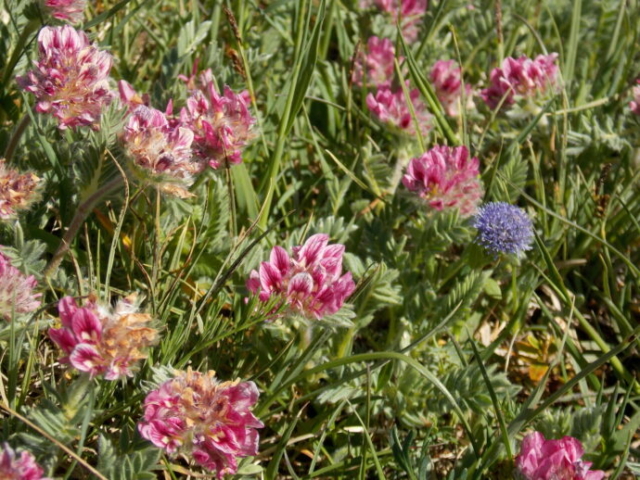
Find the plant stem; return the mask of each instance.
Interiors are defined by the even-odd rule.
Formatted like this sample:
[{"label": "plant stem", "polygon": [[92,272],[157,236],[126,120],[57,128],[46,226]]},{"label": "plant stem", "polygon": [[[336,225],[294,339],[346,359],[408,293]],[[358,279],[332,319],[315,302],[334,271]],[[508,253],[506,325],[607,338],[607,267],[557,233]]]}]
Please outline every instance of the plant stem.
[{"label": "plant stem", "polygon": [[16,127],[9,141],[3,156],[8,163],[12,158],[19,141],[30,122],[30,115],[25,115]]}]

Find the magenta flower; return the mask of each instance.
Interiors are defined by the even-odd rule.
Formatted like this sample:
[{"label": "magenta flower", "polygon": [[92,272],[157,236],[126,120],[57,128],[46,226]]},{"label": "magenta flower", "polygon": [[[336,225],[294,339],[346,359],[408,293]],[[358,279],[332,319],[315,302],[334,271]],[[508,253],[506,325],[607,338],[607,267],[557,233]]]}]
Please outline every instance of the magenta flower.
[{"label": "magenta flower", "polygon": [[453,60],[438,60],[434,65],[430,74],[430,79],[434,87],[436,94],[446,113],[450,116],[457,116],[460,112],[460,106],[466,109],[470,109],[474,107],[472,89],[470,85],[466,83],[464,91],[465,95],[465,101],[462,97],[463,90],[461,70]]},{"label": "magenta flower", "polygon": [[163,449],[170,455],[179,452],[191,455],[196,463],[207,469],[216,472],[217,479],[221,479],[227,474],[235,474],[237,470],[237,458],[257,455],[259,435],[256,429],[264,427],[263,423],[254,416],[250,409],[258,400],[259,393],[254,382],[218,382],[213,371],[203,374],[190,370],[177,372],[176,376],[148,394],[144,401],[144,418],[138,425],[140,434],[156,446]]},{"label": "magenta flower", "polygon": [[509,108],[521,98],[530,98],[542,95],[550,90],[555,91],[559,82],[556,61],[558,54],[554,53],[547,55],[540,55],[533,60],[524,55],[517,59],[509,57],[503,61],[501,68],[495,68],[490,74],[490,86],[479,93],[490,109],[496,109],[501,101],[503,108]]},{"label": "magenta flower", "polygon": [[294,247],[291,257],[283,247],[276,246],[272,249],[269,262],[262,262],[259,271],[253,270],[247,283],[247,288],[255,294],[259,294],[259,298],[263,303],[274,298],[279,300],[276,310],[285,305],[285,313],[296,313],[308,318],[319,318],[336,313],[356,288],[350,272],[342,275],[342,262],[345,246],[340,244],[329,245],[329,236],[324,234],[317,234],[308,238],[303,246]]},{"label": "magenta flower", "polygon": [[6,320],[11,320],[14,314],[23,314],[35,311],[40,305],[40,298],[42,294],[32,292],[37,286],[37,281],[33,275],[25,276],[21,271],[14,267],[8,257],[0,252],[0,316]]},{"label": "magenta flower", "polygon": [[5,480],[52,480],[47,477],[43,477],[43,469],[37,464],[33,455],[27,451],[21,451],[19,458],[16,453],[7,443],[3,443],[0,447],[0,479]]},{"label": "magenta flower", "polygon": [[73,24],[80,22],[83,18],[83,14],[86,4],[86,0],[45,0],[44,3],[45,8],[52,17],[59,20],[66,21]]},{"label": "magenta flower", "polygon": [[559,440],[546,440],[540,432],[533,432],[525,437],[522,443],[520,454],[516,458],[516,467],[518,478],[522,480],[601,480],[606,474],[602,471],[590,471],[591,462],[582,462],[581,458],[584,452],[581,443],[573,437],[566,436]]},{"label": "magenta flower", "polygon": [[629,107],[630,105],[631,112],[636,115],[640,115],[640,79],[636,80],[637,84],[634,88],[633,86],[632,91],[633,99],[630,103]]},{"label": "magenta flower", "polygon": [[108,82],[109,73],[112,65],[112,58],[110,54],[100,50],[90,43],[84,32],[78,31],[69,26],[60,27],[43,27],[38,36],[39,61],[35,63],[36,67],[25,75],[15,78],[20,87],[36,96],[37,101],[35,109],[40,113],[49,113],[58,119],[60,129],[73,128],[80,126],[90,126],[97,128],[102,109],[111,101],[112,96]]},{"label": "magenta flower", "polygon": [[425,13],[428,5],[427,0],[361,0],[360,5],[361,8],[367,8],[375,6],[392,16],[394,22],[399,22],[401,26],[403,37],[407,41],[412,42],[416,39],[421,20]]},{"label": "magenta flower", "polygon": [[217,92],[211,70],[207,69],[200,77],[200,86],[187,101],[187,106],[181,110],[180,117],[183,124],[191,129],[194,133],[193,151],[197,159],[207,163],[216,170],[227,162],[231,164],[238,164],[242,162],[241,154],[248,141],[253,138],[252,126],[255,122],[248,109],[250,102],[250,96],[248,91],[242,91],[238,95],[225,85],[222,96]]},{"label": "magenta flower", "polygon": [[7,166],[4,159],[0,159],[0,219],[6,220],[11,218],[21,211],[29,208],[33,202],[37,200],[38,196],[38,192],[39,178],[32,173],[21,173]]},{"label": "magenta flower", "polygon": [[90,296],[84,307],[78,307],[73,297],[65,297],[59,301],[58,308],[62,327],[49,329],[49,337],[65,352],[66,356],[60,359],[60,363],[69,363],[79,371],[89,373],[92,377],[103,375],[106,380],[114,380],[124,376],[132,376],[131,366],[147,356],[142,351],[155,342],[157,337],[157,330],[146,326],[151,320],[150,315],[137,313],[136,295],[132,294],[119,301],[113,309],[98,304],[95,296]]},{"label": "magenta flower", "polygon": [[365,85],[379,87],[390,87],[394,74],[395,49],[391,40],[373,36],[368,39],[366,52],[360,51],[355,63],[354,78],[354,83],[360,86]]},{"label": "magenta flower", "polygon": [[[367,95],[366,102],[369,109],[381,122],[386,123],[409,135],[416,135],[416,126],[411,114],[404,92],[401,88],[393,91],[389,88],[383,87],[378,89],[375,96],[371,93]],[[429,114],[425,105],[420,97],[420,92],[416,89],[412,89],[409,94],[410,100],[413,106],[418,126],[422,135],[426,136],[429,131],[432,127],[431,122],[432,116]]]},{"label": "magenta flower", "polygon": [[466,217],[476,212],[478,204],[483,195],[483,188],[478,178],[479,174],[479,161],[476,157],[470,158],[467,147],[463,146],[457,147],[435,146],[420,157],[412,159],[402,180],[406,188],[414,192],[431,207],[437,210],[452,208],[457,208],[462,216]]}]

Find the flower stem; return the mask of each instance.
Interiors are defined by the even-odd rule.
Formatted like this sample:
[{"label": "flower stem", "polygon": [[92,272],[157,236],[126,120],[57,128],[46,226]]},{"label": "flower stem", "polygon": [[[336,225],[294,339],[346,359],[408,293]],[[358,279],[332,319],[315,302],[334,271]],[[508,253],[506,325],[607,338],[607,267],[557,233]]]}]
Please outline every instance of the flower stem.
[{"label": "flower stem", "polygon": [[9,141],[4,153],[4,158],[8,163],[12,158],[20,139],[30,122],[30,115],[25,115],[20,122],[16,127]]}]

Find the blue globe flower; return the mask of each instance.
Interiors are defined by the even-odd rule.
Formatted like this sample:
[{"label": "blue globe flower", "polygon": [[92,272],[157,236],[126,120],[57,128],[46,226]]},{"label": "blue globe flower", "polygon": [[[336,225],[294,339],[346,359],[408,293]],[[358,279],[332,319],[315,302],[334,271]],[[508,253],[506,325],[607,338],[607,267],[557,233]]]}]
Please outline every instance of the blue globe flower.
[{"label": "blue globe flower", "polygon": [[473,225],[478,231],[476,242],[495,255],[502,253],[511,253],[521,257],[523,252],[532,249],[531,244],[534,238],[532,221],[523,209],[504,202],[493,202],[487,204],[479,209],[478,213],[474,216]]}]

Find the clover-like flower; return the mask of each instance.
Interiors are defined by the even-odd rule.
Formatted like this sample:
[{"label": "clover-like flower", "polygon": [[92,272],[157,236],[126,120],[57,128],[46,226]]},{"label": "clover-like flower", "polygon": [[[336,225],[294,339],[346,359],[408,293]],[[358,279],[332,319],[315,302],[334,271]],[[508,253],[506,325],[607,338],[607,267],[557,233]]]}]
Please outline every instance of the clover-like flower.
[{"label": "clover-like flower", "polygon": [[403,38],[410,43],[416,40],[420,23],[422,18],[426,12],[428,4],[427,0],[360,0],[360,8],[367,8],[375,6],[384,12],[388,14],[394,19],[394,23],[398,22],[401,27]]},{"label": "clover-like flower", "polygon": [[73,128],[80,126],[91,126],[97,129],[102,109],[113,99],[109,86],[108,79],[113,60],[110,54],[92,45],[84,32],[76,30],[70,26],[42,28],[38,36],[39,59],[35,64],[36,68],[25,75],[15,78],[20,87],[36,96],[36,111],[40,113],[50,113],[58,120],[60,129]]},{"label": "clover-like flower", "polygon": [[382,87],[377,90],[375,95],[369,93],[366,98],[366,102],[369,109],[380,121],[389,125],[408,135],[416,135],[417,128],[423,136],[426,136],[432,127],[432,117],[428,112],[426,106],[420,97],[419,89],[414,89],[409,92],[409,99],[413,107],[416,119],[415,123],[402,87],[394,90],[387,87]]},{"label": "clover-like flower", "polygon": [[637,85],[632,88],[632,93],[633,99],[630,103],[630,108],[632,113],[640,116],[640,79],[636,80]]},{"label": "clover-like flower", "polygon": [[60,363],[69,363],[79,371],[89,373],[92,377],[103,375],[106,380],[114,380],[124,376],[132,376],[131,368],[140,360],[146,358],[145,349],[157,340],[157,330],[148,326],[151,321],[151,316],[147,314],[137,313],[137,296],[133,294],[118,301],[114,309],[98,304],[96,296],[90,296],[84,307],[79,307],[72,297],[65,297],[60,300],[58,307],[62,327],[49,329],[49,337],[65,352],[66,356],[60,359]]},{"label": "clover-like flower", "polygon": [[7,443],[3,443],[0,447],[0,479],[5,480],[52,480],[47,477],[43,477],[43,469],[37,463],[33,455],[29,452],[24,450],[18,455]]},{"label": "clover-like flower", "polygon": [[547,55],[539,55],[533,61],[524,55],[516,59],[511,57],[505,58],[500,68],[495,68],[490,75],[490,83],[489,87],[481,91],[480,95],[491,109],[495,109],[502,103],[502,108],[506,109],[512,106],[520,99],[529,99],[536,98],[550,91],[555,91],[559,84],[558,73],[558,68],[556,64],[557,52]]},{"label": "clover-like flower", "polygon": [[27,210],[38,197],[38,191],[39,179],[34,173],[21,173],[7,166],[4,159],[0,159],[0,219],[6,220],[11,218],[18,214],[20,211]]},{"label": "clover-like flower", "polygon": [[395,49],[393,44],[390,39],[373,36],[368,39],[366,51],[360,51],[356,59],[354,74],[354,83],[357,85],[363,85],[379,87],[389,87],[394,77],[394,71]]},{"label": "clover-like flower", "polygon": [[450,116],[457,116],[460,112],[460,106],[464,109],[471,109],[474,105],[471,85],[465,83],[464,94],[465,100],[463,105],[463,94],[461,70],[453,60],[438,60],[433,66],[429,77],[434,87],[436,94],[446,113]]},{"label": "clover-like flower", "polygon": [[254,382],[231,381],[219,382],[212,370],[205,374],[188,370],[177,372],[175,378],[167,381],[147,395],[144,401],[144,419],[137,424],[140,434],[156,446],[163,449],[169,454],[182,453],[191,456],[196,463],[207,469],[215,472],[218,479],[222,479],[226,474],[234,474],[237,470],[237,458],[257,455],[259,436],[257,429],[264,426],[262,422],[254,416],[250,409],[258,401],[259,393]]},{"label": "clover-like flower", "polygon": [[533,432],[523,439],[520,453],[516,458],[516,479],[521,480],[600,480],[605,477],[605,472],[598,470],[594,471],[590,470],[592,463],[580,460],[584,453],[582,445],[578,440],[570,436],[566,436],[558,440],[548,440],[539,432]]},{"label": "clover-like flower", "polygon": [[342,262],[345,249],[344,245],[338,244],[329,245],[329,237],[325,234],[317,234],[308,238],[304,245],[293,248],[293,255],[290,256],[284,248],[276,246],[272,249],[269,262],[262,262],[259,271],[253,270],[247,283],[247,288],[255,294],[259,294],[259,299],[263,302],[278,298],[277,309],[284,307],[284,313],[295,313],[307,318],[321,319],[322,317],[336,313],[356,288],[349,271],[342,276]]},{"label": "clover-like flower", "polygon": [[534,237],[532,221],[524,210],[520,208],[505,202],[491,202],[480,208],[473,221],[473,225],[478,231],[477,242],[494,255],[501,253],[515,254],[521,256],[523,252],[532,249],[531,245]]},{"label": "clover-like flower", "polygon": [[415,193],[431,207],[437,210],[452,208],[457,208],[464,218],[476,212],[478,204],[483,194],[483,189],[479,179],[479,161],[476,157],[470,158],[467,147],[463,146],[457,147],[435,146],[420,157],[412,159],[402,180],[406,188]]},{"label": "clover-like flower", "polygon": [[37,285],[37,281],[33,275],[27,276],[13,266],[10,260],[7,256],[0,252],[0,316],[6,320],[10,320],[15,314],[23,314],[35,311],[40,305],[40,298],[42,294],[33,292]]},{"label": "clover-like flower", "polygon": [[83,13],[87,2],[86,0],[44,0],[44,6],[46,11],[55,19],[75,24],[81,21],[83,17]]},{"label": "clover-like flower", "polygon": [[242,162],[242,151],[246,145],[254,136],[252,129],[255,119],[249,112],[250,96],[248,90],[236,93],[226,85],[221,95],[217,91],[211,70],[209,69],[201,74],[199,87],[187,100],[186,108],[182,109],[180,113],[180,121],[194,132],[193,153],[198,160],[208,163],[214,170],[226,164],[238,164]]}]

